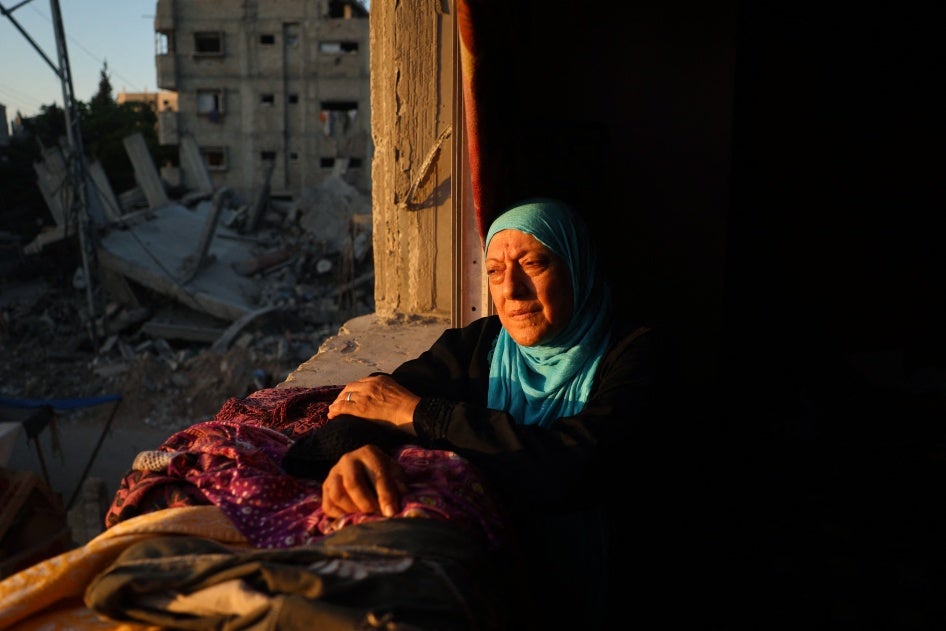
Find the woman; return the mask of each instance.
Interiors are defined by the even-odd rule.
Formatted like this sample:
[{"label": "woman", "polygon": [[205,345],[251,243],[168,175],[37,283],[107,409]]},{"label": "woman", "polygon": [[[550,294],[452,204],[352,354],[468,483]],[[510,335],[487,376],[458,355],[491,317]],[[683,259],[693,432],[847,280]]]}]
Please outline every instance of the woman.
[{"label": "woman", "polygon": [[[470,460],[483,471],[512,513],[515,534],[530,576],[527,589],[556,623],[595,628],[593,617],[606,609],[605,559],[616,560],[616,538],[606,532],[616,526],[612,509],[625,516],[631,494],[626,486],[615,488],[615,480],[632,481],[636,433],[652,422],[660,377],[651,329],[617,318],[612,309],[611,294],[585,224],[564,202],[539,197],[515,204],[495,218],[485,239],[485,269],[495,313],[463,327],[445,331],[429,350],[388,374],[376,374],[348,383],[328,409],[330,420],[349,415],[402,429],[404,440],[453,451]],[[334,518],[359,511],[395,515],[406,487],[403,473],[386,448],[368,443],[345,453],[330,469],[322,484],[324,512]],[[566,612],[575,612],[575,619],[569,622]]]}]

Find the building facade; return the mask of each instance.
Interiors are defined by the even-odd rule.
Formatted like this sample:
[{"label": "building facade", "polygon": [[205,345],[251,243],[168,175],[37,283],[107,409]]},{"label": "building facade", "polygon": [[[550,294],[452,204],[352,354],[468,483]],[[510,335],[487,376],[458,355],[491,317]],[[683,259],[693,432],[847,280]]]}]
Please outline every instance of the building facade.
[{"label": "building facade", "polygon": [[331,0],[282,0],[275,2],[224,0],[209,3],[202,0],[157,0],[155,23],[157,84],[160,89],[177,92],[177,109],[163,108],[159,111],[159,138],[163,145],[178,145],[185,136],[193,137],[216,187],[227,187],[241,200],[250,201],[258,190],[268,186],[270,197],[294,199],[334,172],[361,190],[369,191],[371,162],[368,13],[359,2]]},{"label": "building facade", "polygon": [[124,103],[143,103],[148,105],[155,112],[172,110],[177,111],[177,93],[171,91],[149,92],[133,92],[119,91],[116,96],[116,103],[120,105]]}]

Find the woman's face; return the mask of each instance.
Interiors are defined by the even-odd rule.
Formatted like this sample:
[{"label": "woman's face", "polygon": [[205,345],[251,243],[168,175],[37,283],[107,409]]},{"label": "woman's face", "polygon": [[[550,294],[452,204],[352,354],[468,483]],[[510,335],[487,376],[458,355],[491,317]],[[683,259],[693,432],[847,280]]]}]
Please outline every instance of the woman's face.
[{"label": "woman's face", "polygon": [[514,341],[523,346],[532,346],[547,340],[562,330],[571,318],[573,307],[573,297],[570,272],[564,261],[531,235],[512,229],[497,232],[491,240],[487,249],[485,266],[490,294],[501,322]]}]

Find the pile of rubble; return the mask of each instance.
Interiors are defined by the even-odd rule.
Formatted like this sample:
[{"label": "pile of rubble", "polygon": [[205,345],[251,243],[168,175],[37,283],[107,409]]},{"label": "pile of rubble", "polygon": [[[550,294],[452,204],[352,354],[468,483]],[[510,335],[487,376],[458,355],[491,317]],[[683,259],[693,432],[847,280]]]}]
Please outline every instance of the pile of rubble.
[{"label": "pile of rubble", "polygon": [[[339,325],[306,317],[315,307],[304,299],[309,285],[300,283],[290,297],[273,303],[272,309],[237,329],[220,326],[185,327],[193,337],[205,335],[205,339],[180,339],[184,330],[171,337],[167,328],[153,325],[155,318],[142,320],[126,308],[111,309],[100,320],[111,333],[96,346],[83,318],[84,294],[72,288],[51,287],[44,279],[5,285],[0,306],[0,398],[48,400],[57,399],[89,399],[117,393],[123,398],[113,421],[116,426],[143,424],[173,431],[212,415],[229,396],[244,396],[255,389],[274,386],[315,353],[326,338],[336,333]],[[353,316],[373,311],[369,291],[360,291],[352,310],[339,316]],[[91,406],[70,412],[77,417],[110,414],[110,406]],[[182,314],[176,306],[163,304],[164,313]],[[152,307],[136,313],[152,313]],[[188,312],[191,321],[201,319]],[[214,342],[207,338],[217,332]]]},{"label": "pile of rubble", "polygon": [[[203,267],[194,267],[193,281],[172,278],[191,257],[175,258],[170,246],[118,256],[101,268],[97,295],[105,305],[93,305],[88,296],[83,266],[49,271],[49,260],[56,257],[56,243],[47,244],[30,258],[46,259],[43,266],[28,261],[24,267],[44,270],[34,278],[22,273],[0,275],[0,399],[84,399],[119,393],[123,398],[112,423],[176,430],[214,414],[226,399],[280,383],[348,319],[374,311],[369,199],[333,178],[318,191],[311,191],[290,208],[271,203],[252,236],[228,230],[224,216],[217,227],[200,220],[218,232],[202,253]],[[139,221],[119,226],[111,232],[144,242],[153,223],[166,235],[170,224],[166,209],[150,209]],[[254,295],[251,310],[241,303],[235,316],[221,318],[215,305],[229,306],[227,293],[238,281],[240,290],[250,287]],[[75,415],[109,415],[111,405],[76,409]],[[159,258],[160,273],[134,272],[139,263],[150,263]],[[246,257],[235,264],[224,260],[226,246]],[[177,212],[195,213],[195,208],[171,208]],[[231,245],[236,237],[245,240],[238,249]],[[173,282],[158,277],[167,270]]]}]

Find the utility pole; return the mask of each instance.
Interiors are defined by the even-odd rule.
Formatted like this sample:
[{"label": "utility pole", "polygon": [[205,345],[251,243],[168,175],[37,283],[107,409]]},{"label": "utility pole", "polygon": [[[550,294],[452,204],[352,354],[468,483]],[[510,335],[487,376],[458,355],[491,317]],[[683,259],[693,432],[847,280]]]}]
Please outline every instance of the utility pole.
[{"label": "utility pole", "polygon": [[60,80],[62,90],[67,137],[66,174],[65,189],[70,193],[67,222],[75,220],[82,260],[88,311],[87,327],[93,349],[98,349],[96,294],[98,274],[96,243],[96,231],[104,222],[101,217],[93,218],[89,203],[89,176],[83,144],[78,110],[75,98],[72,77],[60,7],[58,0],[50,0],[50,5],[57,49],[58,64],[52,62],[49,58],[12,15],[14,11],[32,0],[23,0],[8,10],[0,3],[0,13],[7,17],[53,70]]},{"label": "utility pole", "polygon": [[97,258],[95,238],[96,234],[91,222],[88,188],[89,179],[82,138],[78,110],[76,103],[70,66],[60,8],[58,0],[50,0],[58,54],[60,79],[62,88],[69,153],[67,160],[68,177],[72,184],[72,197],[69,215],[77,218],[77,229],[82,260],[87,302],[89,311],[87,324],[91,343],[94,350],[98,350],[97,313],[95,298],[95,291],[97,287]]}]

